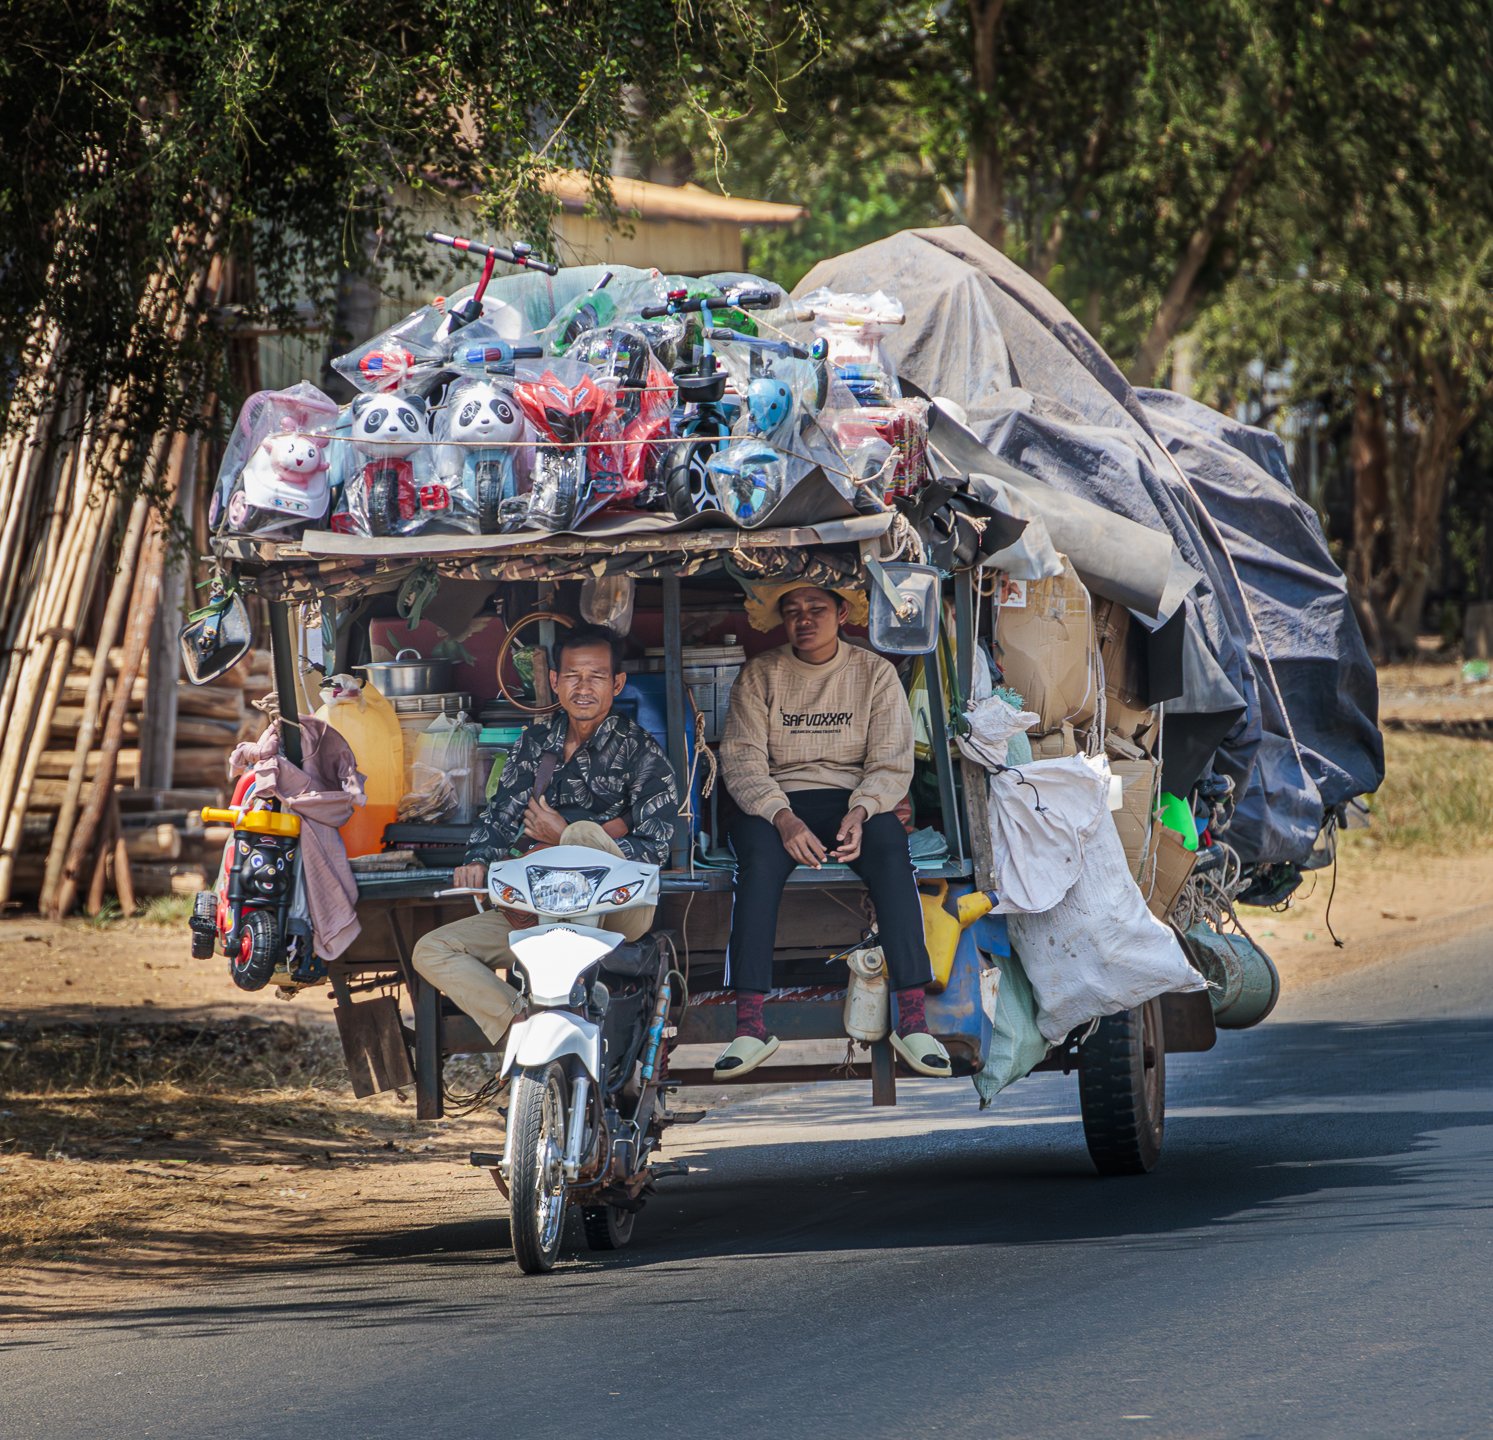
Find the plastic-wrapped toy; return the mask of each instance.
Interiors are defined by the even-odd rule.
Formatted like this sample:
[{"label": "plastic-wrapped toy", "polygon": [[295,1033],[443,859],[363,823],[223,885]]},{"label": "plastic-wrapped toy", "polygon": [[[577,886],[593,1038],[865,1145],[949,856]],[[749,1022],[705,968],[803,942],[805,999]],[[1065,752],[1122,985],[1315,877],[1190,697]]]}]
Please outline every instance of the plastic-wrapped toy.
[{"label": "plastic-wrapped toy", "polygon": [[906,397],[888,406],[870,406],[826,412],[821,420],[845,453],[853,473],[882,500],[915,495],[927,481],[927,400]]},{"label": "plastic-wrapped toy", "polygon": [[860,405],[887,406],[902,397],[896,373],[881,345],[886,328],[905,323],[905,313],[900,301],[879,291],[872,294],[840,293],[822,287],[796,301],[796,313],[799,319],[815,321],[815,333],[827,341],[830,363]]},{"label": "plastic-wrapped toy", "polygon": [[534,429],[536,440],[526,522],[548,531],[575,529],[590,515],[612,501],[623,484],[616,453],[620,431],[615,400],[616,382],[573,360],[556,360],[539,372],[529,371],[516,382],[513,392]]},{"label": "plastic-wrapped toy", "polygon": [[224,453],[208,519],[212,528],[243,533],[276,533],[325,522],[329,505],[326,438],[337,419],[337,404],[313,385],[302,382],[283,391],[258,391],[244,403]]},{"label": "plastic-wrapped toy", "polygon": [[615,382],[618,419],[621,426],[620,449],[621,485],[609,503],[612,508],[648,508],[663,499],[660,465],[669,431],[674,398],[674,382],[655,357],[643,331],[635,326],[616,325],[592,331],[581,337],[571,352],[575,359],[592,365]]},{"label": "plastic-wrapped toy", "polygon": [[357,460],[345,483],[347,510],[354,530],[376,536],[411,533],[423,527],[431,516],[450,510],[450,490],[435,478],[427,443],[430,437],[426,406],[421,398],[396,394],[358,396],[350,406],[349,440]]},{"label": "plastic-wrapped toy", "polygon": [[436,420],[436,439],[449,443],[442,469],[448,479],[457,508],[474,516],[478,533],[493,534],[501,530],[504,513],[511,515],[525,488],[519,480],[530,468],[520,447],[533,440],[530,427],[512,389],[513,381],[475,377],[456,380],[451,386]]}]

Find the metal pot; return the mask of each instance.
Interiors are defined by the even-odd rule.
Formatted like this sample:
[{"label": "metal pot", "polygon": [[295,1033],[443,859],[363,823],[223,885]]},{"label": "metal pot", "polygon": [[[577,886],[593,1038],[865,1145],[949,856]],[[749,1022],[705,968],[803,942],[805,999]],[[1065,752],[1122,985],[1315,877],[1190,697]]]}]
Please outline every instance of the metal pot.
[{"label": "metal pot", "polygon": [[394,660],[387,662],[373,662],[353,668],[364,673],[385,698],[449,692],[453,689],[453,663],[448,660],[425,660],[416,649],[407,648],[398,651]]}]

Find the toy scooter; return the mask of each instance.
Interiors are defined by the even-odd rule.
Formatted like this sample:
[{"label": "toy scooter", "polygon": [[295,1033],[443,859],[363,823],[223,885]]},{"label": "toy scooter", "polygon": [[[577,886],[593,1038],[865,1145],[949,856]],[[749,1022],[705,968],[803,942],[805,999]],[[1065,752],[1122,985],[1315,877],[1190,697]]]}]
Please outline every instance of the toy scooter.
[{"label": "toy scooter", "polygon": [[245,774],[238,783],[231,808],[203,808],[204,823],[233,824],[234,832],[226,844],[218,890],[198,892],[190,922],[193,958],[209,959],[219,944],[229,960],[230,976],[239,988],[250,991],[263,989],[279,971],[286,985],[304,985],[325,977],[325,968],[314,955],[309,923],[291,917],[300,866],[300,817],[273,808],[273,803],[257,806],[253,802],[254,776]]}]

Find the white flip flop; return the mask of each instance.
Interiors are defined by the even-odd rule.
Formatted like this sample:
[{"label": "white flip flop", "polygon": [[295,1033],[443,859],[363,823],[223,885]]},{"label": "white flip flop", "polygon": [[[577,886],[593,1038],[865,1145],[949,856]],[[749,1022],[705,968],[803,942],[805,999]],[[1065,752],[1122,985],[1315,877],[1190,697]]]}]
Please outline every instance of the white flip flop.
[{"label": "white flip flop", "polygon": [[889,1037],[895,1051],[908,1066],[918,1073],[936,1078],[947,1078],[952,1076],[951,1058],[945,1047],[931,1034],[924,1032],[915,1032],[905,1037],[898,1035],[894,1030]]},{"label": "white flip flop", "polygon": [[717,1059],[713,1073],[713,1079],[724,1081],[738,1079],[758,1067],[778,1050],[780,1042],[777,1037],[771,1036],[764,1041],[751,1036],[737,1036]]}]

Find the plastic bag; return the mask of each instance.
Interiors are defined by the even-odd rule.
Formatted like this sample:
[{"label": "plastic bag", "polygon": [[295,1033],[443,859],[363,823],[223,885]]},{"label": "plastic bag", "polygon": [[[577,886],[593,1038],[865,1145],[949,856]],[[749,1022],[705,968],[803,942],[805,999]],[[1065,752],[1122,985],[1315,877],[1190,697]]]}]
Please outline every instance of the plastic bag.
[{"label": "plastic bag", "polygon": [[617,422],[620,427],[620,456],[621,484],[607,503],[611,509],[640,507],[661,503],[663,496],[659,473],[663,450],[661,443],[669,434],[676,390],[668,371],[658,362],[642,329],[632,325],[615,325],[583,335],[569,352],[576,360],[593,366],[616,384]]},{"label": "plastic bag", "polygon": [[1012,942],[1024,965],[1039,1005],[1038,1022],[1042,1034],[1055,1045],[1090,1020],[1138,1006],[1160,994],[1204,990],[1208,982],[1188,963],[1171,929],[1151,914],[1131,874],[1120,839],[1112,824],[1099,825],[1084,848],[1084,861],[1073,886],[1057,905],[1042,914],[1011,913],[1007,921]]},{"label": "plastic bag", "polygon": [[587,518],[617,498],[624,486],[615,380],[591,367],[569,359],[520,366],[513,392],[532,425],[535,438],[532,477],[525,524],[553,532],[577,529]]},{"label": "plastic bag", "polygon": [[285,390],[257,392],[244,403],[225,450],[211,504],[209,523],[213,529],[242,534],[279,533],[324,523],[330,507],[329,436],[338,419],[338,405],[311,383],[301,382]]},{"label": "plastic bag", "polygon": [[610,575],[599,577],[588,577],[582,584],[580,603],[581,614],[590,624],[602,626],[624,636],[630,634],[633,620],[635,593],[635,581],[631,576]]},{"label": "plastic bag", "polygon": [[886,328],[905,323],[905,313],[900,301],[879,291],[872,294],[843,293],[820,287],[797,301],[798,313],[814,320],[815,334],[827,341],[830,362],[861,406],[888,406],[901,399],[900,383],[881,342]]},{"label": "plastic bag", "polygon": [[334,518],[333,528],[371,536],[408,535],[450,518],[451,491],[436,473],[427,408],[420,397],[392,393],[359,395],[346,410],[345,420],[339,420],[339,433],[349,453],[343,460],[343,509]]},{"label": "plastic bag", "polygon": [[478,773],[478,725],[468,720],[463,712],[456,720],[440,715],[417,738],[409,773],[409,787],[398,805],[400,822],[471,824],[483,802],[483,787],[487,777]]},{"label": "plastic bag", "polygon": [[997,958],[994,965],[982,973],[982,1002],[986,1002],[986,991],[993,991],[992,1002],[984,1004],[992,1025],[992,1034],[983,1069],[973,1078],[983,1109],[1002,1090],[1026,1075],[1045,1058],[1050,1048],[1038,1025],[1038,1008],[1031,984],[1019,960],[1014,955]]},{"label": "plastic bag", "polygon": [[511,379],[471,377],[453,381],[434,419],[438,477],[450,494],[449,523],[473,534],[496,534],[503,528],[505,518],[525,517],[532,461],[533,431],[515,396]]}]

